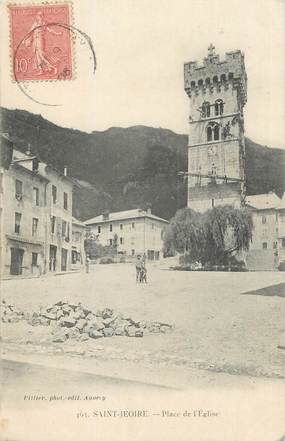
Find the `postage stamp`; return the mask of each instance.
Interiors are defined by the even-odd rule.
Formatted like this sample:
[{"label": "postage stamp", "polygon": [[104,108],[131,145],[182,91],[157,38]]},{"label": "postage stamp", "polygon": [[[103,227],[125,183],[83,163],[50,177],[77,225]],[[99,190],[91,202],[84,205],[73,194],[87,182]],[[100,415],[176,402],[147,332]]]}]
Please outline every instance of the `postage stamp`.
[{"label": "postage stamp", "polygon": [[34,80],[68,80],[73,78],[72,41],[70,29],[71,15],[70,3],[54,4],[49,3],[34,5],[29,4],[25,5],[8,5],[10,17],[11,47],[11,61],[12,65],[13,79],[19,82]]}]

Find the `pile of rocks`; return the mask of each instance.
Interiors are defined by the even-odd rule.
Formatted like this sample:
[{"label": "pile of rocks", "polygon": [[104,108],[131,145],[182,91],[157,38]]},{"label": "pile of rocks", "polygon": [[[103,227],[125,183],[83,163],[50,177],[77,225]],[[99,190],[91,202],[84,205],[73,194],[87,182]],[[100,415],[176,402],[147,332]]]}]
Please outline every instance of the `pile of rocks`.
[{"label": "pile of rocks", "polygon": [[[49,307],[42,308],[37,312],[30,314],[17,313],[17,317],[25,318],[31,326],[52,326],[53,342],[63,342],[69,338],[74,338],[78,340],[87,340],[88,338],[97,339],[105,337],[119,336],[138,337],[142,337],[148,333],[165,333],[172,329],[171,325],[165,323],[155,322],[147,322],[134,320],[130,316],[119,313],[109,308],[93,312],[79,303],[77,305],[70,303],[60,301]],[[16,307],[12,307],[11,311],[16,311]],[[4,317],[9,317],[7,311]],[[13,321],[19,321],[14,319]]]},{"label": "pile of rocks", "polygon": [[15,323],[26,318],[24,313],[16,308],[14,305],[6,303],[6,301],[2,299],[1,306],[1,319],[3,323]]}]

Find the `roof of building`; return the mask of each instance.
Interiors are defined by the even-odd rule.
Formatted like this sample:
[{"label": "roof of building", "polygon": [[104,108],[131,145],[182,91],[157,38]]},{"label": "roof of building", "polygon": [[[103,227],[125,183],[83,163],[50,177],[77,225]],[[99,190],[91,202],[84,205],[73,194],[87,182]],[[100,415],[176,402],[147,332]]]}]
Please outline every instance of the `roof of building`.
[{"label": "roof of building", "polygon": [[85,222],[86,225],[90,225],[94,224],[107,222],[114,221],[118,221],[128,219],[134,219],[147,217],[148,218],[166,223],[168,223],[168,221],[142,209],[131,209],[133,210],[128,210],[124,211],[109,213],[109,214],[108,218],[104,218],[102,214],[86,221]]},{"label": "roof of building", "polygon": [[274,209],[279,208],[279,207],[281,200],[274,192],[268,192],[270,193],[247,196],[246,199],[246,205],[255,209],[258,210]]},{"label": "roof of building", "polygon": [[280,204],[278,205],[277,209],[285,209],[285,192],[284,192],[282,197],[281,200]]},{"label": "roof of building", "polygon": [[[38,156],[31,154],[28,150],[24,153],[14,148],[13,151],[12,165],[19,167],[23,170],[30,172],[32,171],[29,165],[33,159],[37,158],[43,165],[42,171],[38,170],[37,175],[42,177],[48,180],[47,171],[52,170],[63,179],[68,182],[75,186],[79,186],[75,179],[71,177],[66,175],[62,172],[58,170],[53,166],[51,166],[42,161]],[[34,176],[36,174],[33,172]]]},{"label": "roof of building", "polygon": [[86,224],[83,222],[74,217],[72,217],[72,224],[84,227],[86,227]]}]

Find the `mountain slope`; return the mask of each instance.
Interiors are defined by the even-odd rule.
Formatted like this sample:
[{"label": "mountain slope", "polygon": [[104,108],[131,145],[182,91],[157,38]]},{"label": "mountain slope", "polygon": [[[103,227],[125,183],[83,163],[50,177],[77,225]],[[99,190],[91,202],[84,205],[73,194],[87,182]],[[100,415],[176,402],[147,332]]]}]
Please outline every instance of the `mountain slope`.
[{"label": "mountain slope", "polygon": [[[127,128],[114,127],[102,132],[96,131],[89,133],[57,126],[41,117],[22,110],[10,110],[1,108],[2,131],[7,132],[20,150],[25,151],[29,142],[33,153],[38,153],[43,161],[60,168],[67,166],[69,174],[84,182],[79,189],[75,189],[74,202],[74,215],[81,219],[85,219],[95,215],[106,209],[115,210],[127,209],[150,203],[154,212],[161,217],[169,218],[174,215],[176,209],[186,204],[186,184],[177,179],[177,171],[187,169],[187,136],[178,134],[166,129],[138,126]],[[272,149],[255,143],[246,138],[246,169],[248,194],[255,194],[274,190],[280,195],[284,190],[285,151],[278,149]]]}]

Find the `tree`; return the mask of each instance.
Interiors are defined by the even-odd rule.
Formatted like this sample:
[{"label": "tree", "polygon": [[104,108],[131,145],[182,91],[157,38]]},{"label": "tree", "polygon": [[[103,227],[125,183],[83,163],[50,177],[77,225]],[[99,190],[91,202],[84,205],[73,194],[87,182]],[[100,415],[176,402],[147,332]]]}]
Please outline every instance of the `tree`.
[{"label": "tree", "polygon": [[174,250],[180,253],[189,254],[192,261],[201,260],[201,246],[205,238],[203,228],[202,217],[200,214],[189,208],[183,208],[185,209],[178,210],[175,216],[171,219],[170,223],[166,229],[164,236],[164,252],[166,255]]},{"label": "tree", "polygon": [[93,259],[97,258],[97,254],[98,240],[97,236],[90,232],[92,231],[87,231],[86,233],[86,237],[84,241],[84,245],[86,256],[87,256],[91,259]]},{"label": "tree", "polygon": [[118,237],[117,233],[115,233],[113,239],[113,247],[114,249],[116,255],[117,253],[119,243],[118,238]]},{"label": "tree", "polygon": [[221,207],[217,207],[210,210],[203,214],[197,213],[189,208],[185,208],[177,212],[167,228],[164,237],[164,253],[168,255],[174,250],[185,255],[185,260],[190,263],[198,261],[204,264],[229,264],[235,254],[243,250],[248,250],[252,237],[252,220],[250,214],[244,210],[236,209],[229,205]]},{"label": "tree", "polygon": [[252,233],[253,225],[250,213],[244,209],[237,209],[229,205],[225,206],[219,206],[207,211],[203,216],[204,218],[204,227],[207,258],[207,262],[214,264],[228,264],[232,257],[242,251],[248,251],[252,237]]},{"label": "tree", "polygon": [[87,231],[85,240],[84,242],[85,252],[88,257],[93,260],[98,259],[102,257],[113,257],[116,253],[117,255],[118,239],[118,235],[114,234],[113,245],[102,245],[99,241],[98,235],[96,235],[90,231]]}]

